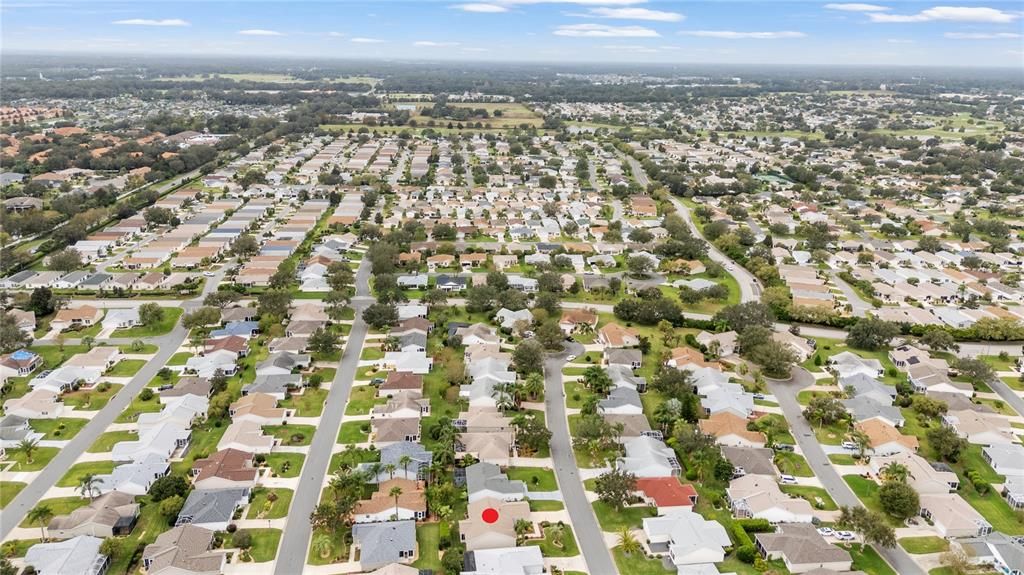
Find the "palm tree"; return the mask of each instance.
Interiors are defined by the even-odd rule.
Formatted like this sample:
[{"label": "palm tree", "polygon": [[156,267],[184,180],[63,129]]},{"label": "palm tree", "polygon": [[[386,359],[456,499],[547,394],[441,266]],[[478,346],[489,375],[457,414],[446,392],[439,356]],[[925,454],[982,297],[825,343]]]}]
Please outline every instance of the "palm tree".
[{"label": "palm tree", "polygon": [[375,482],[379,475],[383,470],[383,465],[379,462],[371,462],[369,468],[369,472],[371,476]]},{"label": "palm tree", "polygon": [[514,524],[514,530],[517,536],[517,544],[521,544],[525,539],[525,535],[533,530],[533,525],[531,521],[524,519],[517,519]]},{"label": "palm tree", "polygon": [[553,545],[560,548],[564,547],[565,530],[564,525],[560,520],[560,522],[550,525],[547,530],[548,535],[551,537],[551,541]]},{"label": "palm tree", "polygon": [[394,486],[389,490],[389,495],[394,498],[395,504],[395,515],[396,521],[399,517],[399,498],[403,493],[402,489],[398,486]]},{"label": "palm tree", "polygon": [[101,482],[97,475],[90,473],[83,476],[80,480],[78,491],[84,497],[89,497],[90,499],[94,499],[96,495],[100,490],[99,485]]},{"label": "palm tree", "polygon": [[317,554],[322,559],[326,559],[330,554],[333,548],[333,544],[330,537],[324,533],[320,533],[314,537],[311,544],[313,552]]},{"label": "palm tree", "polygon": [[31,522],[38,523],[41,530],[41,540],[45,541],[46,537],[45,528],[49,522],[54,516],[52,509],[48,506],[44,505],[39,505],[28,512],[27,519]]},{"label": "palm tree", "polygon": [[397,468],[396,464],[390,463],[383,465],[384,472],[385,470],[389,475],[390,479],[394,480],[394,474]]},{"label": "palm tree", "polygon": [[29,439],[27,438],[20,441],[17,448],[25,457],[25,462],[29,464],[34,462],[32,455],[38,447],[39,439]]},{"label": "palm tree", "polygon": [[408,454],[404,454],[398,459],[398,464],[402,466],[404,478],[408,479],[408,467],[411,462],[412,464],[412,458]]},{"label": "palm tree", "polygon": [[617,539],[618,545],[624,554],[629,555],[642,551],[642,546],[639,541],[633,533],[628,527],[623,526],[618,532]]},{"label": "palm tree", "polygon": [[496,407],[503,413],[515,407],[515,403],[511,391],[512,384],[508,383],[499,383],[494,386],[492,393],[492,398],[494,398]]},{"label": "palm tree", "polygon": [[86,346],[87,350],[91,350],[95,342],[95,338],[92,336],[84,336],[81,340],[82,345]]},{"label": "palm tree", "polygon": [[528,394],[531,399],[537,398],[544,390],[545,381],[542,375],[538,373],[532,373],[524,380],[523,388],[526,394]]},{"label": "palm tree", "polygon": [[863,459],[868,449],[870,449],[871,443],[870,437],[863,431],[859,429],[855,429],[848,434],[850,438],[857,446],[859,459]]},{"label": "palm tree", "polygon": [[906,465],[896,462],[889,462],[881,471],[881,476],[887,480],[903,482],[910,476],[910,470]]}]

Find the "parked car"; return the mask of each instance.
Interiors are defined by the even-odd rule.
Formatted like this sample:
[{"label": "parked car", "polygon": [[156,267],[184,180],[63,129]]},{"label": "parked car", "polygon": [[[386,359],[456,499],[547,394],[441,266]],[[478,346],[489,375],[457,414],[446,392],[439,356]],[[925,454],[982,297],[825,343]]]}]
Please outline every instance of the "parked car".
[{"label": "parked car", "polygon": [[829,527],[822,527],[817,529],[818,533],[824,537],[831,536],[835,533],[833,529]]},{"label": "parked car", "polygon": [[859,449],[858,445],[854,442],[848,441],[844,441],[841,445],[844,449],[853,451],[857,451]]},{"label": "parked car", "polygon": [[851,541],[855,539],[855,537],[853,533],[849,531],[834,531],[834,537],[841,541]]},{"label": "parked car", "polygon": [[791,475],[782,474],[780,477],[780,483],[787,485],[792,485],[798,483],[795,477]]}]

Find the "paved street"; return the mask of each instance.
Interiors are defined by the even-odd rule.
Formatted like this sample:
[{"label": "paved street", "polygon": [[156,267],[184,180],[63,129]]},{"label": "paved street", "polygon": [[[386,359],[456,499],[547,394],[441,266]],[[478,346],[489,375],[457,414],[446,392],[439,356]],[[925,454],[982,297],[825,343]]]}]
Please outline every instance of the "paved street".
[{"label": "paved street", "polygon": [[[860,506],[861,502],[835,470],[822,447],[818,442],[809,423],[803,418],[801,405],[797,402],[797,395],[800,390],[814,384],[814,377],[805,369],[797,367],[793,371],[793,376],[790,381],[782,382],[767,379],[768,390],[775,396],[790,426],[790,431],[799,444],[805,458],[819,480],[837,504],[841,506]],[[879,552],[900,575],[924,575],[925,571],[900,547],[886,548],[875,546]]]},{"label": "paved street", "polygon": [[[317,430],[311,443],[289,513],[289,520],[281,541],[274,572],[278,575],[295,575],[303,572],[312,531],[308,519],[319,501],[322,485],[327,472],[357,368],[368,328],[361,318],[362,303],[354,303],[356,314],[335,378],[332,383]],[[356,274],[356,300],[363,302],[370,300],[369,278],[371,266],[368,258],[363,258]]]},{"label": "paved street", "polygon": [[[0,515],[0,539],[4,538],[64,475],[75,462],[114,421],[166,363],[186,339],[188,332],[179,322],[171,332],[163,336],[146,339],[158,347],[158,352],[89,422],[77,435],[68,442],[30,484],[16,496]],[[205,284],[203,292],[195,298],[181,303],[186,313],[201,306],[204,297],[215,290],[225,274],[227,266],[222,266],[221,270]]]},{"label": "paved street", "polygon": [[842,291],[848,302],[852,307],[852,314],[856,317],[864,317],[870,311],[874,309],[873,305],[863,300],[851,286],[841,278],[835,270],[829,270],[828,273],[831,279],[832,283]]},{"label": "paved street", "polygon": [[547,426],[552,433],[550,448],[559,487],[589,573],[598,574],[615,574],[617,570],[606,545],[591,505],[586,498],[572,448],[565,407],[564,390],[562,379],[562,368],[566,362],[567,354],[583,354],[583,346],[572,342],[564,352],[549,357],[545,363],[545,405]]},{"label": "paved street", "polygon": [[989,387],[994,391],[1019,414],[1024,414],[1024,399],[1000,379],[996,378],[988,383]]}]

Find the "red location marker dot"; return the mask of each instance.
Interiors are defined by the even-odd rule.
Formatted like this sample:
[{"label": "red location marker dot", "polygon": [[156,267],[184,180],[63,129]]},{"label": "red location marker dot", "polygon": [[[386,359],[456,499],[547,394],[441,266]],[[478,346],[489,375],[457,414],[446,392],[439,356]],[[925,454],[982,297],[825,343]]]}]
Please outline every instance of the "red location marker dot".
[{"label": "red location marker dot", "polygon": [[496,522],[499,518],[499,514],[497,510],[493,508],[485,508],[482,513],[482,519],[485,523],[492,524]]}]

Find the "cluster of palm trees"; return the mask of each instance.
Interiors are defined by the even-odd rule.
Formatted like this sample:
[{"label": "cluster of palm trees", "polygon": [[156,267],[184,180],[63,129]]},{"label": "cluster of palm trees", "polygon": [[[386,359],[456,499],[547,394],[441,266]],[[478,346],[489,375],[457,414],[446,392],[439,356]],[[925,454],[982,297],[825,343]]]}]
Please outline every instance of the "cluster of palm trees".
[{"label": "cluster of palm trees", "polygon": [[495,400],[496,407],[503,413],[520,408],[522,402],[524,398],[536,399],[543,393],[545,384],[543,376],[538,373],[530,373],[523,381],[505,382],[500,382],[494,385],[492,396]]}]

